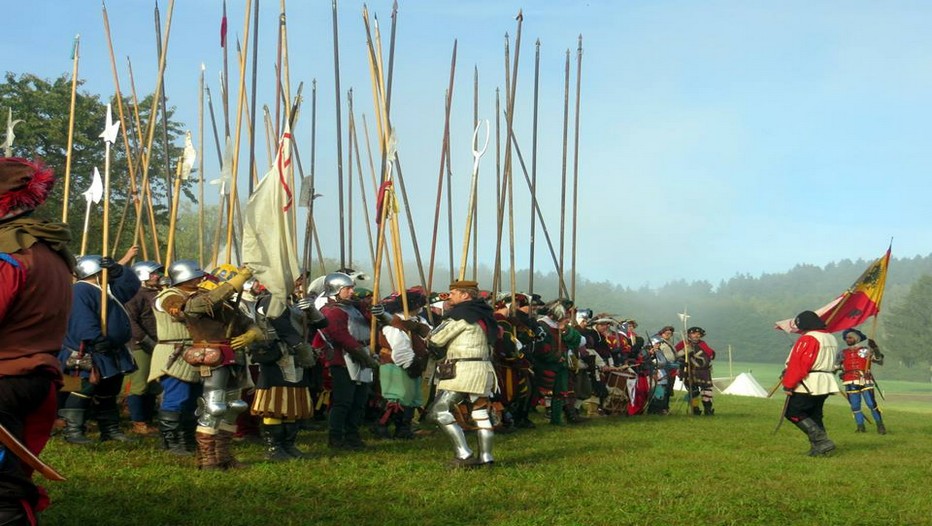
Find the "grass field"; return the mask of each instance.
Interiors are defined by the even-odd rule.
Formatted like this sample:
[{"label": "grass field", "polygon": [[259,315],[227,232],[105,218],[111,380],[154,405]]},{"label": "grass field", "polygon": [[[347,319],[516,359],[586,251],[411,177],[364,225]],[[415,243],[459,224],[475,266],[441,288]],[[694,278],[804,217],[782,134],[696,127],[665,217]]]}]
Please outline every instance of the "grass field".
[{"label": "grass field", "polygon": [[[329,454],[324,431],[303,433],[298,444],[313,455],[309,460],[278,464],[264,463],[260,444],[236,444],[236,452],[247,468],[224,473],[195,471],[192,460],[172,458],[157,449],[156,438],[132,444],[103,443],[82,449],[54,438],[42,456],[70,479],[62,483],[47,483],[54,505],[41,517],[45,524],[244,525],[289,524],[378,525],[425,524],[566,525],[791,524],[810,525],[931,524],[932,502],[928,497],[928,481],[932,471],[932,424],[927,416],[892,408],[885,412],[889,435],[856,434],[847,406],[835,402],[827,407],[826,428],[839,447],[830,458],[809,458],[807,438],[787,421],[774,435],[782,400],[723,396],[717,396],[715,417],[688,417],[681,402],[669,416],[595,418],[574,427],[555,427],[542,423],[543,415],[536,415],[537,429],[497,436],[495,468],[472,471],[450,471],[444,466],[452,455],[447,440],[438,434],[411,441],[370,441],[366,452]],[[772,383],[754,371],[766,388]]]}]

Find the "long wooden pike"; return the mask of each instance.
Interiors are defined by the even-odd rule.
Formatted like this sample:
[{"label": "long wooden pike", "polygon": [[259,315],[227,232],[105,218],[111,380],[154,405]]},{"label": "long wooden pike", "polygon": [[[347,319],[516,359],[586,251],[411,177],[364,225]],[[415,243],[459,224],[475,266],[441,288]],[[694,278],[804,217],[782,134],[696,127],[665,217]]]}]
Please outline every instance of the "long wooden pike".
[{"label": "long wooden pike", "polygon": [[580,34],[578,38],[577,61],[576,91],[575,108],[575,118],[573,172],[572,223],[571,230],[572,234],[571,255],[571,278],[570,297],[575,303],[576,293],[577,234],[578,204],[579,164],[579,141],[580,119],[581,81],[581,73],[583,49],[582,46],[582,35]]},{"label": "long wooden pike", "polygon": [[73,66],[71,96],[69,114],[69,123],[66,156],[65,172],[63,186],[63,199],[62,222],[67,224],[68,218],[69,201],[70,189],[70,178],[73,147],[73,138],[75,114],[77,82],[78,82],[78,72],[80,41],[80,35],[76,35],[74,38],[72,54]]},{"label": "long wooden pike", "polygon": [[[237,199],[237,189],[239,149],[242,131],[243,109],[245,105],[245,78],[246,72],[245,53],[240,53],[240,74],[235,133],[234,152],[232,163],[229,200],[228,211],[225,262],[230,263],[232,259],[233,234]],[[251,0],[246,0],[243,35],[244,34],[243,46],[248,48],[249,36],[249,24],[251,13]]]},{"label": "long wooden pike", "polygon": [[311,249],[313,234],[312,224],[313,220],[313,202],[315,198],[315,189],[316,143],[316,126],[317,86],[316,79],[312,79],[311,132],[311,151],[309,180],[306,182],[309,186],[307,193],[307,200],[305,204],[307,208],[307,214],[305,228],[305,234],[302,263],[302,271],[306,272],[310,272],[311,262]]},{"label": "long wooden pike", "polygon": [[342,113],[340,79],[339,50],[338,21],[337,0],[332,0],[332,18],[333,40],[335,99],[336,142],[337,150],[336,156],[337,162],[338,194],[340,253],[340,268],[346,268],[346,240],[344,207],[342,135]]},{"label": "long wooden pike", "polygon": [[[473,238],[472,280],[478,281],[478,199],[473,205],[473,231],[477,233]],[[479,124],[478,114],[479,86],[479,79],[478,66],[474,64],[474,79],[473,86],[474,90],[473,97],[473,129],[475,130]],[[488,132],[488,121],[487,124],[486,122]]]},{"label": "long wooden pike", "polygon": [[[370,171],[370,176],[373,187],[374,193],[377,197],[379,187],[379,183],[375,173],[374,162],[369,136],[369,132],[365,114],[362,114],[364,132],[364,136],[366,140],[367,158]],[[396,288],[393,274],[389,272],[390,284],[393,290]],[[392,265],[391,254],[383,254],[383,257],[387,260],[387,264],[391,267]],[[377,247],[376,252],[376,261],[380,262],[376,265],[381,266]]]},{"label": "long wooden pike", "polygon": [[368,205],[361,161],[360,150],[357,131],[356,129],[354,112],[352,106],[349,107],[349,126],[351,134],[351,153],[355,153],[358,180],[360,195],[362,199],[364,219],[367,234],[368,246],[372,268],[375,268],[376,260]]},{"label": "long wooden pike", "polygon": [[561,177],[560,224],[559,247],[559,267],[558,272],[563,280],[565,278],[565,261],[564,257],[565,253],[565,238],[567,179],[568,134],[569,97],[570,81],[570,52],[567,48],[565,58],[565,73],[563,127]]},{"label": "long wooden pike", "polygon": [[451,109],[451,96],[454,84],[457,46],[457,40],[454,41],[448,84],[445,100],[445,108],[444,129],[442,141],[435,210],[432,235],[430,258],[428,268],[428,277],[426,285],[426,291],[429,296],[433,290],[433,280],[440,213],[441,203],[443,192],[444,166],[447,149],[447,142],[449,138],[449,133]]},{"label": "long wooden pike", "polygon": [[[111,153],[112,146],[115,141],[120,126],[115,124],[112,119],[111,105],[107,104],[107,120],[104,130],[99,137],[105,141],[105,166],[103,186],[103,198],[104,202],[102,224],[102,257],[107,257],[109,245],[109,216]],[[103,268],[101,274],[101,299],[100,326],[102,335],[107,336],[108,287],[109,273],[108,268]]]},{"label": "long wooden pike", "polygon": [[223,63],[221,87],[221,95],[224,120],[224,137],[230,137],[229,100],[228,91],[229,93],[228,56],[228,47],[227,32],[228,28],[227,21],[227,9],[226,0],[223,0],[223,6],[221,28],[221,47],[223,50]]},{"label": "long wooden pike", "polygon": [[[169,146],[168,131],[168,123],[167,100],[165,92],[164,80],[161,80],[162,88],[158,95],[158,106],[161,113],[162,134],[164,158],[164,172],[167,196],[167,200],[169,207],[173,200],[171,158]],[[162,55],[161,21],[158,6],[158,2],[156,1],[154,13],[154,18],[157,56],[160,60]],[[164,76],[164,70],[159,73]]]},{"label": "long wooden pike", "polygon": [[204,118],[205,76],[205,66],[202,62],[199,79],[198,104],[198,150],[201,154],[198,159],[198,259],[199,265],[202,269],[205,265],[204,258],[204,251],[205,247],[204,236],[205,219],[204,202],[204,181],[205,177],[204,166]]},{"label": "long wooden pike", "polygon": [[530,191],[531,195],[530,232],[529,241],[530,245],[529,262],[529,270],[528,293],[533,294],[534,289],[535,267],[536,229],[536,216],[535,212],[537,175],[538,127],[539,101],[540,59],[540,50],[541,42],[538,38],[535,45],[534,91],[532,133],[531,172],[531,178]]},{"label": "long wooden pike", "polygon": [[[506,118],[506,130],[509,135],[513,134],[514,113],[518,70],[523,18],[523,14],[520,9],[516,17],[517,23],[514,56],[510,81],[510,92],[507,103]],[[495,297],[500,289],[501,279],[500,275],[501,263],[501,247],[504,222],[500,221],[497,230],[495,273],[492,290],[492,297]],[[505,198],[508,179],[511,175],[512,169],[511,165],[512,155],[511,140],[506,145],[504,167],[502,182],[502,190],[498,207],[503,211],[505,207]]]},{"label": "long wooden pike", "polygon": [[[256,128],[255,121],[257,112],[256,108],[257,102],[257,73],[259,25],[259,6],[260,0],[255,0],[253,16],[252,62],[251,89],[249,117],[249,126],[252,131],[249,137],[249,162],[248,169],[250,176],[248,179],[248,189],[251,195],[257,181],[257,173],[255,155],[255,144]],[[279,139],[276,133],[276,141]]]},{"label": "long wooden pike", "polygon": [[[141,213],[141,205],[136,184],[135,157],[140,153],[131,149],[129,141],[129,127],[124,113],[123,98],[120,87],[112,41],[108,15],[106,6],[102,1],[102,14],[115,89],[115,96],[119,120],[123,132],[122,136],[126,158],[130,193],[127,203],[132,202],[137,218]],[[121,226],[116,238],[117,243],[121,236],[123,220],[121,218]],[[146,251],[143,243],[143,257],[146,258]],[[138,244],[135,235],[132,244]],[[115,244],[112,253],[116,252]]]},{"label": "long wooden pike", "polygon": [[[350,268],[354,267],[353,258],[353,165],[352,158],[354,146],[352,128],[353,100],[353,90],[351,87],[347,93],[348,122],[347,137],[348,144],[347,151],[347,234],[347,263]],[[361,188],[360,192],[364,194]]]},{"label": "long wooden pike", "polygon": [[[162,51],[159,58],[159,69],[156,78],[156,87],[153,94],[147,127],[147,131],[145,152],[151,152],[153,143],[158,113],[158,105],[163,86],[164,78],[164,73],[167,61],[168,48],[174,3],[175,0],[169,0],[169,4],[166,16],[165,29],[161,46]],[[151,156],[146,154],[146,159],[143,164],[142,187],[148,189],[148,175],[151,163]],[[155,236],[154,214],[151,218],[152,223],[153,236]],[[158,244],[155,245],[156,254],[156,258],[161,259],[158,250]]]},{"label": "long wooden pike", "polygon": [[[139,167],[143,169],[143,176],[138,187],[146,209],[146,218],[148,219],[152,236],[153,250],[156,261],[161,261],[154,209],[149,181],[145,167],[148,162],[148,152],[142,149],[142,144],[138,143],[135,148],[139,153],[138,159]],[[138,100],[131,61],[127,56],[127,65],[130,83],[134,121],[135,134],[138,142],[143,134]],[[141,244],[145,253],[145,245],[142,216],[136,215],[136,226],[134,230],[134,244]],[[145,254],[145,259],[149,259]]]},{"label": "long wooden pike", "polygon": [[[446,148],[445,160],[446,178],[447,217],[448,237],[448,267],[450,270],[450,281],[451,283],[455,280],[454,251],[453,206],[453,184],[452,186],[453,177],[451,165],[451,142],[450,131],[448,130],[445,142]],[[448,96],[452,104],[452,97]]]}]

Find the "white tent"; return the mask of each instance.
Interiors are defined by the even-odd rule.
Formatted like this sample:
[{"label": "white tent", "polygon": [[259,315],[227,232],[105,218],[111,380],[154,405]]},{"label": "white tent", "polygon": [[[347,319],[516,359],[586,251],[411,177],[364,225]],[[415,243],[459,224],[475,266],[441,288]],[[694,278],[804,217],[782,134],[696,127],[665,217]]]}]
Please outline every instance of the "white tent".
[{"label": "white tent", "polygon": [[735,379],[723,392],[723,394],[767,398],[767,392],[753,376],[751,373],[740,373]]}]

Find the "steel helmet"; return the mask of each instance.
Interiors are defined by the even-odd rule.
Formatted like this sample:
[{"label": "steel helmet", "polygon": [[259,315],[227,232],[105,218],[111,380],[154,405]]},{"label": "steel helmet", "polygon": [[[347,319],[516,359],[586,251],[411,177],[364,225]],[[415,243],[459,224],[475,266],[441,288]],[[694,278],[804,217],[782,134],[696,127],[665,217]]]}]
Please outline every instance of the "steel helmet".
[{"label": "steel helmet", "polygon": [[84,279],[101,272],[102,268],[101,263],[103,258],[99,255],[85,255],[77,258],[74,271],[75,274],[78,279]]},{"label": "steel helmet", "polygon": [[144,282],[150,279],[153,274],[160,275],[164,274],[164,266],[159,263],[151,261],[141,261],[143,262],[138,262],[132,265],[132,269],[140,281]]},{"label": "steel helmet", "polygon": [[195,261],[189,260],[177,260],[169,266],[168,271],[171,287],[206,275],[205,271],[201,269]]},{"label": "steel helmet", "polygon": [[339,272],[335,272],[326,275],[324,282],[324,293],[326,297],[332,297],[337,295],[342,288],[355,286],[355,282],[349,275]]}]

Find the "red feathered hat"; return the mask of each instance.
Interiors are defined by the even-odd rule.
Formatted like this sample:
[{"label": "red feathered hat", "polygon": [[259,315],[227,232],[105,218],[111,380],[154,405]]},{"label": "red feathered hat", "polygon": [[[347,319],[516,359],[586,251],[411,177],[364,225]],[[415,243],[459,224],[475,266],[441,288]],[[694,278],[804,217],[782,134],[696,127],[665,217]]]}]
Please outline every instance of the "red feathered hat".
[{"label": "red feathered hat", "polygon": [[54,180],[54,175],[52,170],[39,161],[30,161],[26,159],[13,157],[0,157],[0,219],[20,214],[34,209],[44,202],[50,193]]}]

